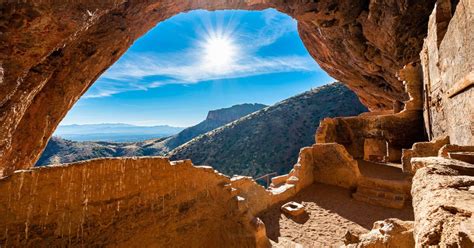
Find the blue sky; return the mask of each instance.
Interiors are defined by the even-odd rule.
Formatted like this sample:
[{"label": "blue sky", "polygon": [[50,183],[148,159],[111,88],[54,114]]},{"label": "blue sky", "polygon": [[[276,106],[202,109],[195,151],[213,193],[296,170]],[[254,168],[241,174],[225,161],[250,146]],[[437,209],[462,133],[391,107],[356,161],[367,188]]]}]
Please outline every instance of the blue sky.
[{"label": "blue sky", "polygon": [[271,9],[263,11],[219,11],[211,12],[199,10],[180,14],[160,23],[145,35],[136,41],[122,57],[102,75],[70,111],[61,124],[125,123],[145,126],[156,125],[191,126],[203,120],[209,110],[221,108],[243,103],[261,103],[269,105],[310,89],[333,81],[311,58],[298,36],[296,21],[290,17]]}]

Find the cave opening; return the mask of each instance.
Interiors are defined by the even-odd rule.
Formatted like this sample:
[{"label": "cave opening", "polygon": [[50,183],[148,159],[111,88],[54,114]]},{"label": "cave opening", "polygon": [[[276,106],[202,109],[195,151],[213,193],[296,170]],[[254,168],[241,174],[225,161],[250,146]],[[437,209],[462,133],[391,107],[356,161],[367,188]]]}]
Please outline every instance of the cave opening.
[{"label": "cave opening", "polygon": [[[432,199],[423,197],[431,189],[412,176],[425,156],[431,156],[449,141],[424,142],[422,92],[420,72],[419,54],[423,44],[434,44],[423,51],[436,51],[436,39],[429,35],[426,41],[426,25],[435,1],[421,1],[394,5],[385,2],[351,1],[180,1],[123,1],[57,4],[29,3],[4,5],[0,25],[6,41],[0,75],[6,90],[0,93],[0,173],[5,176],[0,182],[2,214],[0,243],[26,246],[35,242],[40,246],[92,246],[100,244],[175,246],[218,247],[223,243],[237,247],[284,242],[286,237],[307,246],[330,246],[362,241],[372,227],[396,226],[411,238],[420,224],[413,216],[420,213],[417,203]],[[223,32],[204,32],[201,38],[191,39],[199,50],[197,60],[169,51],[147,57],[128,55],[146,32],[152,33],[154,24],[172,20],[175,14],[197,9],[243,9],[264,11],[270,6],[295,18],[295,32],[311,56],[323,69],[352,89],[341,90],[342,84],[326,85],[312,92],[324,100],[315,101],[305,93],[297,95],[298,101],[283,100],[242,118],[252,129],[243,128],[240,120],[232,120],[221,128],[196,137],[178,147],[191,143],[194,139],[204,141],[183,157],[147,157],[159,148],[146,137],[119,147],[117,141],[86,141],[109,147],[90,146],[85,149],[105,158],[109,151],[121,153],[128,158],[91,159],[83,162],[68,164],[52,159],[63,166],[31,168],[61,120],[68,121],[63,126],[75,124],[73,113],[99,121],[93,124],[84,118],[81,125],[100,124],[126,118],[135,126],[169,123],[154,119],[159,113],[150,110],[170,109],[172,113],[181,114],[177,102],[170,101],[189,88],[185,109],[201,115],[192,125],[203,119],[215,121],[223,114],[206,104],[220,99],[233,106],[235,99],[225,90],[238,88],[245,97],[256,92],[274,97],[278,96],[278,82],[268,78],[254,62],[262,62],[263,68],[273,72],[275,64],[304,71],[304,66],[282,59],[270,64],[258,48],[252,58],[239,62],[243,47],[253,46],[258,42],[248,37],[238,39]],[[272,167],[293,166],[291,170],[246,171],[242,174],[256,177],[229,176],[234,173],[216,168],[216,161],[198,162],[206,150],[230,159],[246,157],[245,168],[253,168],[256,158],[243,153],[252,150],[264,155],[265,162],[287,152],[289,144],[299,148],[305,143],[289,141],[304,132],[310,144],[291,156],[297,163],[270,163]],[[324,117],[312,114],[310,120],[301,115],[318,112],[341,117],[335,106],[340,101],[321,92],[330,92],[345,98],[350,95],[365,104],[372,112],[350,117],[323,118],[315,136],[292,124],[313,124]],[[295,216],[281,214],[281,204],[289,201],[300,203],[305,209]],[[244,87],[237,87],[242,77],[229,75],[236,67],[247,72],[255,80]],[[218,149],[208,149],[206,145],[224,132],[232,141],[219,143]],[[180,37],[158,46],[179,49],[179,43],[187,39]],[[278,78],[286,82],[294,80],[296,76],[284,70],[278,72]],[[449,31],[464,30],[452,21],[442,42],[453,38]],[[217,94],[207,95],[195,87],[207,84]],[[81,115],[80,106],[89,110],[107,109],[94,115]],[[149,105],[147,93],[168,101]],[[241,136],[246,141],[260,135],[265,138],[250,145],[242,145]],[[454,8],[439,13],[440,21],[448,21]],[[422,57],[422,66],[447,67]],[[264,177],[267,189],[255,183],[255,179],[273,173],[277,175]],[[429,34],[445,30],[442,22],[431,28]],[[172,30],[176,33],[191,35],[193,30],[176,32],[181,26],[176,24]],[[295,47],[285,44],[274,51],[286,52]],[[254,86],[265,82],[261,88],[271,85],[270,90],[255,91]],[[275,117],[287,104],[294,108],[280,113],[284,118]],[[141,149],[139,154],[126,155],[127,149]],[[132,119],[129,113],[153,118]],[[198,164],[209,164],[228,175]],[[311,105],[318,106],[320,111],[308,111]],[[232,169],[241,171],[241,167],[226,163]],[[452,56],[441,43],[440,51]],[[258,150],[268,148],[274,152],[269,154]],[[354,101],[344,105],[354,110]],[[100,126],[100,135],[110,128]],[[64,117],[78,100],[70,116]],[[279,28],[281,21],[268,25]],[[168,99],[157,94],[167,91]],[[227,133],[229,129],[246,134]],[[196,155],[194,160],[179,160]],[[272,104],[293,94],[267,103]],[[180,58],[180,64],[169,64]],[[161,39],[150,42],[157,46]],[[141,55],[150,55],[146,48]],[[280,91],[290,94],[287,87]],[[195,109],[204,106],[205,112]]]},{"label": "cave opening", "polygon": [[[353,93],[342,85],[331,86],[321,92],[312,88],[327,84],[334,80],[321,69],[308,52],[299,35],[295,19],[274,9],[255,11],[233,10],[206,11],[198,10],[178,14],[159,23],[140,38],[109,68],[90,87],[62,120],[36,164],[40,166],[69,163],[95,158],[141,156],[170,156],[173,160],[190,159],[196,164],[210,165],[224,174],[252,176],[263,185],[269,186],[270,178],[288,173],[296,162],[300,148],[311,145],[318,122],[327,117],[356,115],[367,110]],[[225,126],[232,122],[237,122],[235,126]],[[245,118],[254,112],[253,118]]]}]

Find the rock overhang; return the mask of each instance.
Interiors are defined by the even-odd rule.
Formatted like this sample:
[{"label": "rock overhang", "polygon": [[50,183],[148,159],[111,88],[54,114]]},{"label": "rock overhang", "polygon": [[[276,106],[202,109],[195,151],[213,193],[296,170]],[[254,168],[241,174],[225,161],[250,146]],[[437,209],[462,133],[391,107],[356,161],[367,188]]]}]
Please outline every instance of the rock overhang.
[{"label": "rock overhang", "polygon": [[396,77],[396,72],[408,62],[416,61],[426,32],[426,24],[435,0],[412,3],[407,1],[394,3],[389,1],[371,2],[363,0],[355,1],[287,1],[273,0],[199,1],[177,1],[82,1],[74,3],[5,3],[2,7],[3,13],[0,19],[2,30],[0,62],[3,72],[3,89],[0,93],[0,164],[4,164],[4,173],[8,174],[19,168],[28,168],[35,162],[55,128],[67,112],[103,72],[117,60],[134,41],[158,23],[176,14],[196,9],[218,10],[227,9],[261,10],[268,8],[274,8],[295,18],[298,22],[298,29],[303,42],[311,55],[331,76],[347,84],[371,110],[384,110],[393,108],[391,103],[405,101],[407,97],[402,84]]}]

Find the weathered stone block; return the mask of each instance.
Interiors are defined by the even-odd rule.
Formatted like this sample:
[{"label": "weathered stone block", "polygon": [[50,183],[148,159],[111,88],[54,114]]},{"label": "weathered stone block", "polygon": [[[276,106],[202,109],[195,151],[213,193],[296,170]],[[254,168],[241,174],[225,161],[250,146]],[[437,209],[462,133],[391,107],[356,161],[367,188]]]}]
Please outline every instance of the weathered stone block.
[{"label": "weathered stone block", "polygon": [[410,174],[414,174],[416,170],[413,166],[411,160],[412,158],[419,157],[437,156],[440,149],[447,144],[449,144],[449,137],[446,137],[433,140],[430,142],[420,142],[414,143],[411,149],[402,149],[402,167],[404,172]]},{"label": "weathered stone block", "polygon": [[299,203],[292,201],[291,202],[285,203],[285,204],[281,206],[281,211],[294,217],[297,217],[305,213],[305,210],[303,205]]},{"label": "weathered stone block", "polygon": [[444,247],[472,247],[473,240],[466,237],[462,237],[461,232],[465,232],[462,225],[472,217],[474,213],[474,199],[473,195],[474,177],[474,165],[456,160],[437,157],[428,157],[426,158],[416,158],[417,162],[425,164],[421,168],[417,170],[413,180],[412,193],[415,218],[415,226],[414,233],[417,247],[437,246]]},{"label": "weathered stone block", "polygon": [[342,145],[334,143],[327,143],[323,144],[316,144],[312,146],[313,158],[313,169],[314,181],[317,182],[349,188],[356,186],[360,176],[360,172],[357,163]]}]

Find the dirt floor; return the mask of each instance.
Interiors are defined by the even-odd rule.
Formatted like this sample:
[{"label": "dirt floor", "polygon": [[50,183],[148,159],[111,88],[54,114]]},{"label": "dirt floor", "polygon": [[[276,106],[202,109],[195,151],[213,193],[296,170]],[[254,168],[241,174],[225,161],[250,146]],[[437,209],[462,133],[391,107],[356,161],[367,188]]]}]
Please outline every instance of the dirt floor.
[{"label": "dirt floor", "polygon": [[401,168],[401,164],[389,163],[380,163],[362,160],[357,160],[360,171],[362,176],[370,178],[375,178],[387,180],[406,180],[407,175],[403,173]]},{"label": "dirt floor", "polygon": [[260,217],[266,225],[267,232],[267,236],[277,243],[279,237],[287,239],[301,244],[305,247],[338,247],[343,244],[342,239],[348,229],[355,234],[365,233],[371,229],[374,222],[388,218],[398,218],[404,220],[413,220],[413,213],[412,208],[399,209],[393,209],[376,206],[357,201],[351,198],[351,191],[338,187],[321,184],[315,184],[300,192],[300,193],[288,201],[295,201],[303,204],[308,214],[300,219],[291,219],[280,212],[280,205],[274,207],[261,215]]}]

